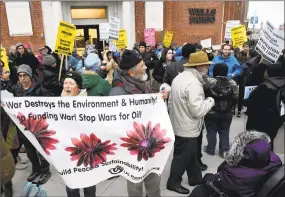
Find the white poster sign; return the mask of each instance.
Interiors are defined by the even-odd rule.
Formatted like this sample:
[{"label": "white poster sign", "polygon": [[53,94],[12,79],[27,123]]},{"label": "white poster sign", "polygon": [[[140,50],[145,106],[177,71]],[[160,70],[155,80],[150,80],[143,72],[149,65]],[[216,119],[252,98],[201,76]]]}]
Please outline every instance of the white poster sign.
[{"label": "white poster sign", "polygon": [[225,38],[223,39],[227,40],[231,40],[231,29],[240,25],[240,21],[238,20],[229,20],[231,21],[227,21],[225,29]]},{"label": "white poster sign", "polygon": [[1,101],[4,105],[5,110],[23,133],[42,155],[54,166],[61,176],[68,187],[73,188],[83,188],[92,186],[109,178],[120,175],[134,183],[142,182],[149,173],[154,173],[161,175],[165,166],[174,144],[174,135],[166,107],[162,99],[160,94],[133,95],[121,96],[99,97],[52,97],[17,97],[13,98],[5,96],[1,91]]},{"label": "white poster sign", "polygon": [[251,92],[258,86],[246,86],[245,88],[244,99],[248,99],[250,94],[251,94]]},{"label": "white poster sign", "polygon": [[118,40],[119,36],[120,24],[120,19],[114,17],[110,17],[110,22],[109,20],[110,28],[110,36],[109,38],[111,39]]},{"label": "white poster sign", "polygon": [[110,27],[109,23],[101,23],[100,22],[99,27],[100,40],[108,40],[110,35]]},{"label": "white poster sign", "polygon": [[211,48],[212,44],[211,42],[211,38],[207,38],[209,39],[201,40],[200,43],[201,44],[203,48]]},{"label": "white poster sign", "polygon": [[262,31],[262,34],[255,48],[258,53],[265,59],[271,63],[276,63],[284,48],[284,31],[282,31],[273,26],[269,21],[267,21]]},{"label": "white poster sign", "polygon": [[212,45],[212,49],[215,50],[221,50],[221,45]]}]

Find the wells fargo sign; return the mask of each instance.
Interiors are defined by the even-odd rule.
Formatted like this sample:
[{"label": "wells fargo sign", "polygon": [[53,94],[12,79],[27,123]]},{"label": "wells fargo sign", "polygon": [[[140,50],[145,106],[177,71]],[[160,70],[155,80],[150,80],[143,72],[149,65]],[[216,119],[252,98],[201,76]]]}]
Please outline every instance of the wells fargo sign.
[{"label": "wells fargo sign", "polygon": [[214,23],[215,21],[216,13],[216,9],[203,9],[191,8],[189,9],[190,17],[190,24],[203,24]]}]

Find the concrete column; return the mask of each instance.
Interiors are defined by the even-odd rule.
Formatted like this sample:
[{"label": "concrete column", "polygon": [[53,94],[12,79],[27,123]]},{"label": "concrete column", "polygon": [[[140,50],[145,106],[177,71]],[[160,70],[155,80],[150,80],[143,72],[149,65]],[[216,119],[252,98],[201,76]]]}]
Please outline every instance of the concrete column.
[{"label": "concrete column", "polygon": [[45,39],[46,45],[53,49],[55,45],[58,27],[59,21],[63,19],[62,9],[61,2],[57,1],[42,1],[41,3],[42,7],[42,11],[44,28]]},{"label": "concrete column", "polygon": [[135,39],[135,6],[134,1],[123,1],[122,4],[121,24],[122,28],[126,29],[127,33],[128,49],[132,49],[133,45],[134,47]]}]

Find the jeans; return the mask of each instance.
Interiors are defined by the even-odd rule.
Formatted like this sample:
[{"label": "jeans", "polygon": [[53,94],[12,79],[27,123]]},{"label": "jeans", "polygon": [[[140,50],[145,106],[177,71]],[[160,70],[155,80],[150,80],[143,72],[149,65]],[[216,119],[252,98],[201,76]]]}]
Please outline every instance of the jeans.
[{"label": "jeans", "polygon": [[196,138],[187,138],[176,136],[175,137],[174,150],[174,154],[172,162],[170,171],[170,175],[167,182],[167,187],[171,189],[177,188],[181,187],[182,177],[185,171],[187,172],[188,180],[188,182],[194,185],[199,184],[202,180],[202,175],[199,164],[197,161],[197,152],[198,142],[197,144],[198,139]]},{"label": "jeans", "polygon": [[[95,185],[87,188],[83,188],[84,193],[84,197],[96,197],[96,187]],[[67,196],[68,197],[80,197],[80,190],[78,189],[72,189],[66,186]]]},{"label": "jeans", "polygon": [[210,113],[205,116],[205,124],[207,131],[207,137],[208,143],[207,148],[207,152],[214,155],[215,154],[216,144],[216,138],[217,132],[219,135],[219,153],[223,153],[229,150],[229,132],[232,120],[233,115],[230,111],[226,113]]}]

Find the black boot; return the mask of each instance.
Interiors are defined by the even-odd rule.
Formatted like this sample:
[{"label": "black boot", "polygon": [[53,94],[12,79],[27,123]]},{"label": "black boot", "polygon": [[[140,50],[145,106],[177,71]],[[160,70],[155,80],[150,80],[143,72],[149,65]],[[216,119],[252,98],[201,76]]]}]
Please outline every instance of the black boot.
[{"label": "black boot", "polygon": [[13,186],[11,181],[7,183],[4,185],[4,196],[7,197],[13,197]]},{"label": "black boot", "polygon": [[209,167],[200,160],[198,160],[198,161],[200,168],[201,171],[206,171],[208,168]]}]

